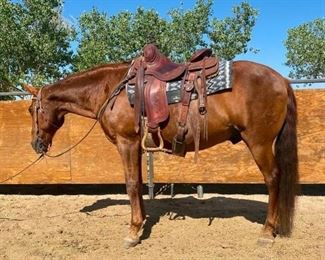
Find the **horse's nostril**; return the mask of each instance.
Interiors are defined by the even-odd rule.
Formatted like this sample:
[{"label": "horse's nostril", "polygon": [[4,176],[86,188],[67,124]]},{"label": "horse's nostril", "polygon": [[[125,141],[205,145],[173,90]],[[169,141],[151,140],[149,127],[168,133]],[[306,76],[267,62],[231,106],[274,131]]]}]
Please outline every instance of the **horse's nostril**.
[{"label": "horse's nostril", "polygon": [[42,142],[39,142],[38,146],[40,150],[43,150],[45,146]]},{"label": "horse's nostril", "polygon": [[47,146],[43,143],[42,139],[38,138],[37,138],[35,142],[32,142],[32,146],[37,153],[43,153],[47,151]]}]

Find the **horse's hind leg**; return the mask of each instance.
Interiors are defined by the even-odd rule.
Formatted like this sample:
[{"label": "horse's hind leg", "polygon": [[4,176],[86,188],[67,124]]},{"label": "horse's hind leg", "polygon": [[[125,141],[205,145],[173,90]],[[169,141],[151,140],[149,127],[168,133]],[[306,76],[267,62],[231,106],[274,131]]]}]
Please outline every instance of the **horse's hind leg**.
[{"label": "horse's hind leg", "polygon": [[130,200],[131,210],[131,223],[130,227],[129,234],[125,239],[125,245],[127,248],[132,247],[139,243],[139,232],[142,227],[143,223],[145,219],[145,214],[142,195],[142,186],[141,163],[141,159],[140,142],[137,140],[130,140],[120,137],[117,140],[117,144],[118,150],[121,156],[124,168],[127,192]]},{"label": "horse's hind leg", "polygon": [[279,191],[279,184],[280,178],[278,169],[276,163],[275,158],[272,151],[272,142],[261,144],[253,144],[249,145],[249,147],[257,165],[264,176],[264,180],[268,190],[269,196],[268,204],[267,215],[264,227],[260,238],[258,242],[263,243],[273,242],[275,236],[275,232],[277,217],[278,199]]}]

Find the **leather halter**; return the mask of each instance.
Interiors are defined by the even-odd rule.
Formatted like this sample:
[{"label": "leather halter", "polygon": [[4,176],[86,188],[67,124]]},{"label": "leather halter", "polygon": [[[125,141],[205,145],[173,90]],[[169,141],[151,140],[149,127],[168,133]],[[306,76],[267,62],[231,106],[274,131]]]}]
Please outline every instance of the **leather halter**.
[{"label": "leather halter", "polygon": [[[34,113],[34,120],[36,128],[36,135],[40,134],[39,133],[39,113],[45,114],[45,111],[42,106],[42,93],[43,87],[41,87],[36,97],[33,97],[33,100],[35,100]],[[59,126],[49,121],[48,122],[49,124],[55,128],[57,129],[61,128]]]}]

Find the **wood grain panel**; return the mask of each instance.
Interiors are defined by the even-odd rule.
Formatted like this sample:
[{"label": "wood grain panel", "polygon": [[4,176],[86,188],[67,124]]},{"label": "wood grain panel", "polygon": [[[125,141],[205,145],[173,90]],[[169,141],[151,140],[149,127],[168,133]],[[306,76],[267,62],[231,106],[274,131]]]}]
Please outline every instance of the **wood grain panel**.
[{"label": "wood grain panel", "polygon": [[[124,181],[123,169],[120,157],[115,146],[106,139],[99,125],[96,126],[92,134],[85,139],[80,145],[73,150],[71,156],[71,169],[73,176],[74,183],[123,183]],[[71,128],[70,130],[72,143],[76,142],[89,130],[93,123],[93,120],[89,120],[81,117],[71,117]]]},{"label": "wood grain panel", "polygon": [[[120,158],[116,149],[105,137],[98,124],[92,133],[76,148],[59,158],[47,158],[43,160],[12,180],[5,182],[9,184],[32,184],[85,183],[124,183],[123,169]],[[242,143],[232,145],[230,141],[200,152],[199,157],[199,164],[194,164],[193,153],[189,153],[185,159],[160,153],[154,155],[155,183],[262,183],[263,179],[246,146]],[[298,104],[298,130],[300,171],[301,181],[305,183],[325,183],[325,130],[324,126],[325,118],[325,90],[303,90],[295,92]],[[27,110],[30,101],[13,101],[0,102],[0,156],[1,160],[0,175],[0,182],[16,173],[38,157],[30,146],[30,138],[31,120]],[[74,115],[68,115],[64,125],[58,132],[54,139],[51,154],[55,154],[64,150],[77,142],[87,133],[94,121]],[[145,181],[146,175],[145,157],[143,158],[144,165],[143,169]]]},{"label": "wood grain panel", "polygon": [[[235,145],[226,142],[201,152],[199,164],[195,164],[193,158],[193,153],[189,153],[185,159],[175,157],[171,160],[169,155],[160,154],[155,156],[155,179],[162,182],[173,183],[189,183],[193,182],[200,183],[259,183],[263,182],[262,175],[258,169],[247,147],[241,142]],[[295,92],[298,108],[298,136],[299,166],[300,180],[304,183],[325,183],[325,107],[325,90],[301,90]]]},{"label": "wood grain panel", "polygon": [[296,91],[298,107],[298,137],[299,165],[301,180],[305,183],[325,183],[325,89],[322,90]]},{"label": "wood grain panel", "polygon": [[[31,147],[31,118],[29,115],[27,110],[30,102],[24,101],[18,101],[14,102],[0,102],[0,155],[1,161],[0,178],[0,182],[15,174],[24,168],[32,162],[38,157]],[[70,162],[70,154],[68,153],[57,159],[45,158],[35,165],[27,170],[22,174],[11,180],[5,183],[18,184],[32,184],[37,183],[41,184],[46,183],[68,183],[71,181]],[[57,135],[53,142],[53,153],[60,151],[70,144],[69,130],[69,123],[67,122]]]}]

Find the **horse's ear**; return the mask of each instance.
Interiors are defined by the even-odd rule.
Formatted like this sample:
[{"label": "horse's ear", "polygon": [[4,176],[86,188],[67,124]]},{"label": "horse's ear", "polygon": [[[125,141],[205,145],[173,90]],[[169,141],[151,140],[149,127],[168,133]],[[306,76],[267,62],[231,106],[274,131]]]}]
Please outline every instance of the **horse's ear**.
[{"label": "horse's ear", "polygon": [[23,88],[28,92],[35,96],[37,96],[39,89],[27,84],[22,84]]}]

